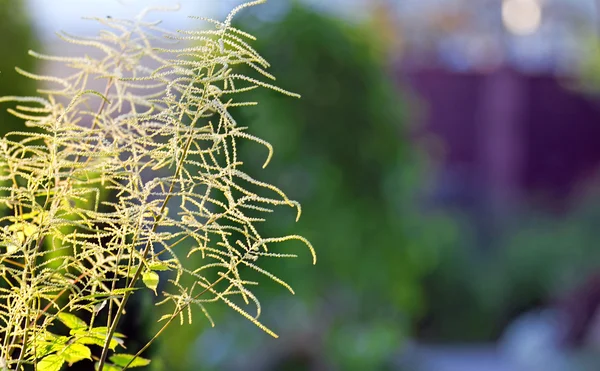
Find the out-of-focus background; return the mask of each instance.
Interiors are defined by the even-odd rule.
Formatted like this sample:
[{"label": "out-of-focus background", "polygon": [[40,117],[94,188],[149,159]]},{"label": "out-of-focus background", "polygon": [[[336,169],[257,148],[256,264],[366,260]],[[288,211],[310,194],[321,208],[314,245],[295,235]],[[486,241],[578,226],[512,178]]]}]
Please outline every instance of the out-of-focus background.
[{"label": "out-of-focus background", "polygon": [[[268,267],[296,288],[296,297],[269,285],[260,291],[265,322],[281,336],[275,341],[233,311],[216,309],[217,327],[211,328],[199,315],[191,326],[175,326],[151,350],[154,370],[274,370],[561,371],[598,370],[600,366],[600,65],[600,0],[270,0],[266,5],[243,11],[236,24],[259,37],[254,46],[270,61],[279,85],[303,95],[299,101],[266,91],[250,93],[261,105],[234,112],[239,122],[275,146],[275,158],[266,170],[261,169],[264,153],[251,144],[239,147],[250,174],[277,185],[303,204],[303,216],[298,224],[285,215],[271,219],[263,230],[268,235],[301,234],[310,239],[318,251],[319,263],[313,268],[307,256]],[[34,95],[35,85],[14,73],[13,66],[59,74],[55,65],[37,63],[26,55],[28,48],[66,55],[81,52],[55,38],[54,30],[92,35],[98,28],[81,16],[134,17],[147,4],[171,4],[166,0],[0,0],[0,95]],[[224,16],[239,0],[183,0],[181,12],[164,14],[166,27],[203,27],[185,15]],[[138,316],[129,316],[124,330],[131,337],[148,338],[155,327],[149,320],[150,298],[138,302]],[[0,133],[20,128],[20,122],[9,117],[0,106]]]}]

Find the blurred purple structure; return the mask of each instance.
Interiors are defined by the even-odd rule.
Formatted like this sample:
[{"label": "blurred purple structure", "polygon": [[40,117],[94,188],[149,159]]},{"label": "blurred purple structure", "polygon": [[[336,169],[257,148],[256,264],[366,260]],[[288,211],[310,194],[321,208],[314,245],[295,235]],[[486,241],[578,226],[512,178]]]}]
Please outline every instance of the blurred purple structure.
[{"label": "blurred purple structure", "polygon": [[562,208],[568,205],[567,200],[577,192],[577,185],[592,179],[600,164],[600,104],[589,97],[566,86],[562,78],[549,74],[528,74],[505,68],[486,73],[461,73],[440,69],[416,69],[405,74],[405,79],[425,105],[425,130],[436,135],[443,142],[444,153],[434,199],[443,204],[451,203],[470,208],[484,205],[495,213],[509,211],[522,202],[538,202],[545,207]]}]

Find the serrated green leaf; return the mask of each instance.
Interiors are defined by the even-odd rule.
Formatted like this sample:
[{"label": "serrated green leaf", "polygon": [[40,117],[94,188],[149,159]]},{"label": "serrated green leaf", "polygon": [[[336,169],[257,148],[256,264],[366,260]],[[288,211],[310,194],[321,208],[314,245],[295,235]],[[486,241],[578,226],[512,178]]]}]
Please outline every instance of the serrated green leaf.
[{"label": "serrated green leaf", "polygon": [[[77,336],[75,341],[80,344],[87,345],[94,345],[103,346],[104,344],[104,337],[94,334],[90,334],[92,335],[83,335]],[[109,346],[113,351],[115,349]],[[118,344],[115,344],[115,348],[116,346]]]},{"label": "serrated green leaf", "polygon": [[54,354],[44,357],[37,365],[37,371],[60,371],[65,361],[62,357]]},{"label": "serrated green leaf", "polygon": [[151,361],[147,359],[140,357],[136,357],[130,354],[116,354],[109,357],[110,361],[119,366],[122,367],[129,365],[128,367],[140,367],[148,365]]},{"label": "serrated green leaf", "polygon": [[70,364],[70,365],[76,362],[80,361],[84,359],[91,359],[91,350],[86,346],[80,343],[72,343],[63,351],[61,355],[63,356],[64,360]]},{"label": "serrated green leaf", "polygon": [[18,251],[20,247],[19,246],[19,245],[13,243],[9,243],[6,245],[7,249],[7,255],[11,255]]},{"label": "serrated green leaf", "polygon": [[[103,367],[103,371],[122,371],[122,367],[119,367],[115,365],[109,363],[105,363]],[[99,365],[97,362],[95,365],[95,370],[98,370]]]},{"label": "serrated green leaf", "polygon": [[121,296],[127,293],[128,292],[132,292],[136,290],[138,290],[138,288],[118,288],[109,293],[102,293],[86,295],[81,297],[82,301],[83,299],[87,300],[102,299],[113,298]]},{"label": "serrated green leaf", "polygon": [[[108,330],[107,327],[96,327],[89,330],[71,330],[71,335],[75,336],[74,342],[79,344],[104,346],[104,345]],[[126,336],[121,333],[115,332],[109,344],[109,349],[114,351],[118,345],[125,347],[122,339]]]},{"label": "serrated green leaf", "polygon": [[[98,326],[100,327],[95,327],[89,330],[91,332],[99,334],[106,336],[106,335],[109,331],[107,327],[105,326]],[[113,336],[117,338],[124,338],[127,337],[123,334],[118,332],[114,332]]]},{"label": "serrated green leaf", "polygon": [[29,343],[31,348],[35,348],[35,355],[38,359],[55,352],[60,350],[64,348],[66,343],[69,339],[65,336],[60,336],[53,334],[49,332],[45,332],[34,337]]},{"label": "serrated green leaf", "polygon": [[64,340],[65,344],[68,339],[67,337],[58,335],[46,330],[41,333],[36,334],[34,337],[35,340],[46,341],[54,342],[56,341],[60,341]]},{"label": "serrated green leaf", "polygon": [[151,262],[148,267],[152,271],[167,271],[171,269],[165,264],[161,262]]},{"label": "serrated green leaf", "polygon": [[36,344],[35,349],[35,357],[39,359],[55,351],[55,348],[54,350],[51,344],[44,343],[46,344]]},{"label": "serrated green leaf", "polygon": [[40,358],[50,354],[58,351],[64,347],[64,344],[63,344],[41,343],[43,344],[36,344],[35,351],[35,357]]},{"label": "serrated green leaf", "polygon": [[[104,346],[105,336],[95,335],[88,336],[83,336],[76,339],[77,343],[87,345],[96,345],[102,347]],[[109,344],[109,349],[114,351],[119,344],[124,347],[122,339],[118,339],[112,338]]]},{"label": "serrated green leaf", "polygon": [[58,315],[58,319],[69,328],[72,329],[84,329],[88,327],[85,321],[82,320],[76,316],[72,314],[68,313],[59,313]]},{"label": "serrated green leaf", "polygon": [[118,296],[123,295],[129,292],[132,292],[137,290],[139,289],[134,287],[132,288],[118,288],[111,291],[112,296]]},{"label": "serrated green leaf", "polygon": [[150,271],[146,271],[142,276],[142,280],[146,286],[150,289],[154,291],[155,295],[157,295],[157,291],[156,290],[158,286],[159,280],[159,276],[156,272]]}]

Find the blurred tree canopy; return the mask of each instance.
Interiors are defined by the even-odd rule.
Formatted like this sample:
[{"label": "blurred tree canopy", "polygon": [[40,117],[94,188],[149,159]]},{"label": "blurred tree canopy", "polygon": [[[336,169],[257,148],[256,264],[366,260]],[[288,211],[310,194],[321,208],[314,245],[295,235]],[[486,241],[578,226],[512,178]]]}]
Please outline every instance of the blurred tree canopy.
[{"label": "blurred tree canopy", "polygon": [[378,59],[369,34],[362,28],[354,28],[295,3],[281,21],[252,29],[253,20],[246,21],[245,29],[250,29],[259,38],[254,47],[273,65],[270,72],[278,78],[277,84],[302,95],[301,100],[295,100],[264,90],[248,93],[247,100],[260,102],[256,108],[240,110],[235,117],[239,123],[274,146],[275,156],[265,171],[261,169],[266,153],[254,143],[239,143],[240,158],[246,158],[246,171],[252,175],[278,185],[303,206],[303,215],[298,223],[294,223],[292,216],[275,218],[265,225],[265,235],[296,233],[306,236],[318,249],[319,262],[315,270],[295,264],[285,264],[279,271],[289,277],[301,295],[325,295],[337,284],[350,286],[360,298],[379,308],[380,301],[391,303],[407,312],[417,311],[421,300],[416,280],[431,266],[425,248],[412,246],[415,227],[408,212],[414,211],[413,186],[418,179],[418,157],[409,142],[405,101],[387,71],[384,60]]},{"label": "blurred tree canopy", "polygon": [[[308,256],[301,255],[296,261],[264,260],[261,264],[292,285],[298,295],[289,299],[312,308],[314,317],[333,318],[326,326],[327,357],[334,357],[344,370],[380,369],[378,363],[400,348],[401,340],[414,320],[425,306],[419,281],[435,266],[438,246],[456,239],[455,228],[450,220],[420,214],[415,197],[422,180],[423,158],[411,143],[408,127],[407,102],[386,67],[386,61],[374,34],[364,27],[351,26],[294,2],[281,20],[262,22],[249,15],[237,25],[259,39],[251,44],[273,65],[269,72],[277,77],[277,85],[303,95],[299,101],[264,89],[246,93],[245,100],[259,102],[257,107],[239,109],[232,113],[240,126],[249,127],[249,132],[270,142],[275,148],[274,158],[266,169],[261,169],[267,154],[261,146],[251,142],[238,142],[238,157],[245,160],[243,169],[252,176],[276,185],[302,204],[302,217],[298,223],[294,222],[295,212],[278,211],[268,219],[261,231],[266,237],[298,234],[307,237],[317,249],[318,263],[313,267]],[[263,304],[277,300],[286,290],[265,288],[259,298]],[[277,248],[277,252],[302,252],[300,244],[289,243]],[[263,316],[284,316],[265,309]],[[284,321],[297,322],[288,316]],[[292,336],[287,331],[282,337]],[[296,326],[311,327],[305,323]]]},{"label": "blurred tree canopy", "polygon": [[[35,95],[35,80],[27,79],[15,72],[16,66],[27,71],[35,72],[36,60],[28,55],[28,50],[36,48],[36,41],[33,27],[26,11],[24,1],[0,0],[0,53],[2,57],[0,61],[0,96],[10,95],[25,96]],[[23,120],[13,116],[6,111],[6,106],[0,105],[0,135],[3,135],[9,131],[23,129]]]}]

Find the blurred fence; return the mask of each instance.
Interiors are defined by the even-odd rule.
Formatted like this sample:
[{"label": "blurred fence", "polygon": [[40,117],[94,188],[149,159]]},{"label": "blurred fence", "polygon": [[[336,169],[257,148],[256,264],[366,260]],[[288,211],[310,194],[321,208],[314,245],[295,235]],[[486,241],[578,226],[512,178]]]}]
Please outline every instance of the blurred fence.
[{"label": "blurred fence", "polygon": [[544,74],[531,75],[507,69],[501,69],[488,73],[457,73],[439,69],[423,69],[406,73],[407,80],[426,106],[425,129],[439,137],[443,145],[442,170],[434,197],[442,203],[450,202],[469,207],[484,204],[495,208],[518,204],[526,200],[538,202],[547,207],[565,207],[565,200],[581,191],[579,185],[593,179],[600,162],[600,146],[596,145],[600,134],[600,103],[570,87],[556,75]]}]

